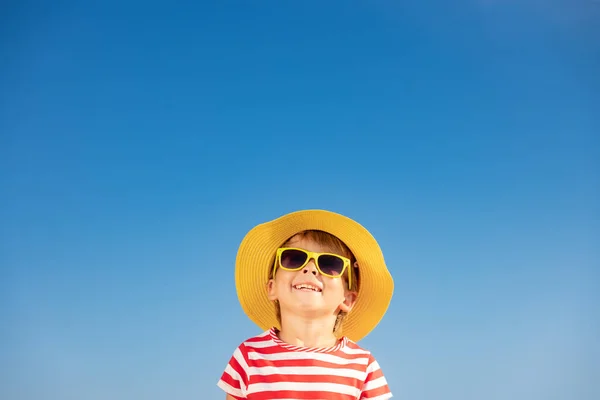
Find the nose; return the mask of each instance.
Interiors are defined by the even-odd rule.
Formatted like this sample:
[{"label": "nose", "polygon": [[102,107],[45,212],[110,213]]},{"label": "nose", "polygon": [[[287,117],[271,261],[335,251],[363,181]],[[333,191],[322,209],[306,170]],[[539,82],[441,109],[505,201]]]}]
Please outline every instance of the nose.
[{"label": "nose", "polygon": [[303,273],[309,273],[309,272],[316,276],[317,276],[318,272],[314,260],[311,259],[306,265],[303,270]]}]

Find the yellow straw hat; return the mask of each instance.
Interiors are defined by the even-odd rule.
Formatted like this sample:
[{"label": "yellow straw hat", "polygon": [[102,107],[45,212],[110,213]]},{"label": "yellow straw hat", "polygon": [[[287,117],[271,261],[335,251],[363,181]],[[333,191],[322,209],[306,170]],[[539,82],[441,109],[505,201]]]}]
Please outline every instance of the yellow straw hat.
[{"label": "yellow straw hat", "polygon": [[394,285],[391,275],[387,269],[381,249],[372,235],[362,226],[351,219],[339,214],[323,210],[305,210],[288,214],[274,220],[256,226],[246,235],[242,241],[237,254],[235,276],[237,294],[242,307],[251,320],[264,330],[278,325],[274,305],[268,298],[266,286],[274,261],[276,250],[288,239],[301,231],[310,230],[319,230],[332,234],[344,242],[353,253],[358,263],[360,282],[356,303],[344,320],[342,334],[354,341],[360,340],[375,328],[386,312],[392,297]]}]

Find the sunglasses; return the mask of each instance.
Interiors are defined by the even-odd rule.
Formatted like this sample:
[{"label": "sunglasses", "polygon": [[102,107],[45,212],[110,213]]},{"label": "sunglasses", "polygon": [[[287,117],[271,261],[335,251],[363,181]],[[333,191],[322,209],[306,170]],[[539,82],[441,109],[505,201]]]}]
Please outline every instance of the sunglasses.
[{"label": "sunglasses", "polygon": [[278,248],[276,255],[276,260],[273,271],[273,276],[275,276],[275,272],[278,265],[283,269],[289,271],[298,271],[307,265],[311,259],[315,261],[316,266],[321,275],[333,278],[341,277],[346,269],[348,270],[348,282],[349,290],[351,287],[351,276],[350,259],[336,254],[328,253],[318,253],[296,248]]}]

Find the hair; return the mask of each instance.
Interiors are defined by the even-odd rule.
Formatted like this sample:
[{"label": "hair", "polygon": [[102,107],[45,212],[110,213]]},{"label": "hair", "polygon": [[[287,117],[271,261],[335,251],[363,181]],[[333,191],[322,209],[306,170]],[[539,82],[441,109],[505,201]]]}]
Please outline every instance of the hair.
[{"label": "hair", "polygon": [[[353,286],[358,293],[360,281],[358,268],[354,268],[354,266],[356,259],[354,255],[345,243],[335,236],[326,232],[318,230],[305,230],[294,235],[286,240],[282,245],[283,246],[287,245],[294,238],[307,238],[312,240],[324,247],[328,248],[333,252],[350,259],[350,265],[352,276]],[[343,311],[339,311],[336,317],[333,329],[334,334],[337,334],[341,332],[342,326],[347,313]],[[281,325],[281,312],[279,303],[276,299],[274,302],[276,315],[278,323]],[[347,286],[348,284],[348,279],[346,273],[341,278]],[[273,268],[269,275],[272,280],[274,277]]]}]

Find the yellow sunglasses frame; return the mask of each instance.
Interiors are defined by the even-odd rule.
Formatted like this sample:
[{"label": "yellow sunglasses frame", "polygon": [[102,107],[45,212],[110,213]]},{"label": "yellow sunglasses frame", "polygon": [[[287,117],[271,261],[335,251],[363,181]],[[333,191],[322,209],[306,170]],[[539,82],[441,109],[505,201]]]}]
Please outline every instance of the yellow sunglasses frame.
[{"label": "yellow sunglasses frame", "polygon": [[[277,248],[275,263],[274,264],[272,277],[275,277],[275,274],[278,264],[281,269],[288,271],[298,271],[305,267],[313,259],[316,267],[320,274],[332,278],[341,278],[346,270],[348,271],[348,286],[350,290],[352,287],[352,281],[350,263],[351,263],[350,259],[340,255],[332,253],[326,253],[312,252],[304,249],[288,247]],[[343,268],[339,275],[333,275],[322,272],[318,262],[318,257],[322,255],[327,255],[336,257],[342,259],[344,263]],[[296,250],[307,254],[307,260],[300,266],[298,268],[292,269],[284,267],[281,263],[281,254],[287,250]]]}]

